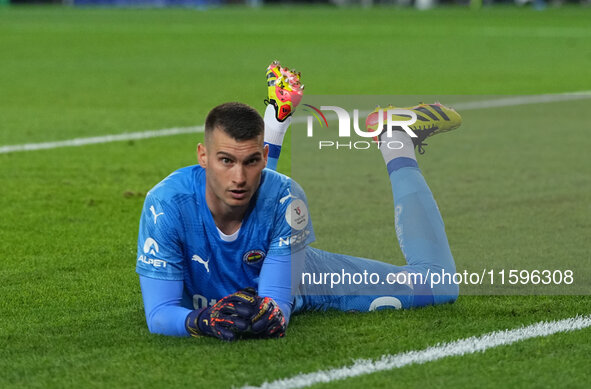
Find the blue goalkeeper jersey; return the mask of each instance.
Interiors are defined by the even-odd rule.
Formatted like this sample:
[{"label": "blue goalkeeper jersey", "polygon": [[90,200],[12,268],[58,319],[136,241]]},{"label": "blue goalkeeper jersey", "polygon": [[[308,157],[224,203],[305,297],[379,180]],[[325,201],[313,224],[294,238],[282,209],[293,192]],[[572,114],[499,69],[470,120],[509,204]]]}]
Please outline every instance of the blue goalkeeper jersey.
[{"label": "blue goalkeeper jersey", "polygon": [[231,242],[222,239],[205,200],[206,171],[197,164],[175,171],[148,192],[142,212],[138,240],[136,273],[146,277],[167,280],[182,280],[184,284],[183,307],[196,309],[211,305],[221,298],[249,285],[258,289],[259,277],[265,258],[269,256],[285,256],[298,251],[315,240],[305,195],[299,185],[286,176],[268,169],[263,170],[260,184],[243,219],[237,238]]}]

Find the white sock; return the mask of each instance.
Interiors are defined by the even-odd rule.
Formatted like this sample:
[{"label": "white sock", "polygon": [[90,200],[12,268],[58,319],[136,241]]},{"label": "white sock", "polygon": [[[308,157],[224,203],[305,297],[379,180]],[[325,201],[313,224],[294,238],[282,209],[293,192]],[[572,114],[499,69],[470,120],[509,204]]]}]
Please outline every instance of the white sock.
[{"label": "white sock", "polygon": [[286,132],[291,123],[292,118],[291,116],[282,122],[278,121],[275,116],[275,109],[273,105],[269,104],[266,108],[264,115],[264,121],[265,125],[264,134],[264,141],[271,144],[281,146]]},{"label": "white sock", "polygon": [[414,149],[414,145],[411,137],[405,131],[393,130],[391,137],[382,136],[381,139],[383,142],[380,146],[380,150],[387,165],[392,160],[396,158],[403,157],[412,159],[416,161],[416,157]]}]

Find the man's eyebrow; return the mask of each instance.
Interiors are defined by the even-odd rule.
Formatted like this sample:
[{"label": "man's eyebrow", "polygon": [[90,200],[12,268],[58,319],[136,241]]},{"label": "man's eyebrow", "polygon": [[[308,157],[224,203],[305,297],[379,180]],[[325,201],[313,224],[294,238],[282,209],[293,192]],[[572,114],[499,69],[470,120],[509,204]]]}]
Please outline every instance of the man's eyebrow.
[{"label": "man's eyebrow", "polygon": [[[219,157],[227,157],[231,159],[238,159],[233,155],[224,151],[219,151],[215,154]],[[263,154],[259,151],[256,152],[244,158],[244,160],[247,160],[256,157],[261,157],[262,155]]]},{"label": "man's eyebrow", "polygon": [[223,151],[219,151],[215,154],[218,156],[224,156],[234,159],[236,158],[231,154]]},{"label": "man's eyebrow", "polygon": [[262,156],[262,153],[259,151],[258,151],[254,153],[245,158],[246,159],[250,159],[256,157]]}]

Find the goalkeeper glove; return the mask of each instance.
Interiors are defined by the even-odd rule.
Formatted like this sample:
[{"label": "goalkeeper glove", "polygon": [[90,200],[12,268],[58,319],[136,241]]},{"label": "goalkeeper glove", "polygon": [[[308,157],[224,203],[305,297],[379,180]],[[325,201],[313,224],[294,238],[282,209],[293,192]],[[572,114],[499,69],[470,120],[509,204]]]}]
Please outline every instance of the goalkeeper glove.
[{"label": "goalkeeper glove", "polygon": [[284,315],[276,302],[272,298],[266,297],[257,297],[258,307],[258,311],[252,319],[251,331],[257,338],[276,338],[285,336],[285,333],[287,325]]},{"label": "goalkeeper glove", "polygon": [[218,338],[222,340],[229,341],[235,340],[239,334],[247,332],[250,327],[251,319],[258,311],[257,299],[256,292],[253,288],[245,288],[221,299],[214,306],[192,311],[187,317],[185,325],[190,335],[196,337],[204,335]]}]

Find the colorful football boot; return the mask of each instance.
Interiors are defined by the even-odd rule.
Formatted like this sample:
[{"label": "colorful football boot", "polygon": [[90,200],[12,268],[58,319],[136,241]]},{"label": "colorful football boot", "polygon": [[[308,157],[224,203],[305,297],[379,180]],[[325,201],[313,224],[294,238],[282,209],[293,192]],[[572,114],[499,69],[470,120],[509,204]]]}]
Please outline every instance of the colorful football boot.
[{"label": "colorful football boot", "polygon": [[[461,116],[452,108],[447,107],[438,102],[431,104],[421,103],[413,107],[404,108],[391,106],[384,108],[378,107],[373,112],[369,114],[366,120],[366,127],[368,131],[377,131],[380,124],[379,111],[381,110],[383,115],[382,126],[382,131],[373,140],[387,141],[387,113],[388,109],[403,109],[413,111],[417,117],[416,123],[407,126],[418,136],[412,138],[414,146],[417,147],[419,154],[425,154],[424,146],[428,145],[423,141],[431,136],[450,131],[459,127],[462,122]],[[410,119],[410,115],[399,114],[401,115],[392,115],[392,120],[403,121]],[[391,128],[395,130],[405,131],[399,126]]]}]

